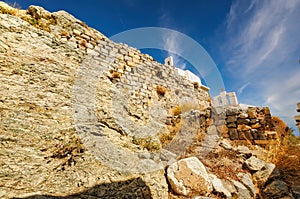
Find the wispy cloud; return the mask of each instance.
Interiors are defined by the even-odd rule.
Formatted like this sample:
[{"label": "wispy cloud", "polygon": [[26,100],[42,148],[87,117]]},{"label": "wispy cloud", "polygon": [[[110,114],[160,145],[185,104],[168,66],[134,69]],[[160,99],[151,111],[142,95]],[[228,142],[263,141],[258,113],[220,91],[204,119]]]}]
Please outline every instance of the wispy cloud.
[{"label": "wispy cloud", "polygon": [[242,94],[246,87],[248,87],[250,84],[250,82],[248,82],[246,83],[239,88],[238,89],[237,94],[240,94],[238,95]]},{"label": "wispy cloud", "polygon": [[278,0],[274,1],[270,0],[262,0],[244,1],[236,0],[232,5],[226,21],[226,41],[223,45],[227,49],[224,53],[226,58],[226,69],[230,75],[239,81],[248,83],[236,88],[240,94],[247,91],[244,89],[251,84],[257,91],[253,95],[256,100],[258,95],[264,103],[256,105],[267,105],[271,107],[274,115],[282,116],[290,125],[294,125],[293,117],[295,114],[296,104],[300,99],[300,65],[298,62],[300,54],[300,39],[299,34],[300,26],[299,22],[300,14],[300,1],[296,0]]},{"label": "wispy cloud", "polygon": [[[182,41],[181,40],[177,33],[173,32],[166,32],[163,39],[164,41],[164,49],[168,52],[168,56],[172,56],[173,57],[174,65],[178,68],[182,69],[186,69],[186,64],[184,60],[177,55],[181,54],[184,50],[181,46]],[[159,22],[160,26],[167,27],[174,23],[173,18],[170,17],[167,11],[164,11],[159,19]]]}]

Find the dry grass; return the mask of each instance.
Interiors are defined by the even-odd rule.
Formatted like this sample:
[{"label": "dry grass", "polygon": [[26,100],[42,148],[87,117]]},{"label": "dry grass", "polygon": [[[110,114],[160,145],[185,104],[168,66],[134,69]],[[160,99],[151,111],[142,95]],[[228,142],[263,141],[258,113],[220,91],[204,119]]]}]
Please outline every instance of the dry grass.
[{"label": "dry grass", "polygon": [[190,112],[192,110],[199,110],[199,105],[195,102],[186,102],[182,103],[178,105],[177,105],[170,109],[170,111],[169,111],[172,116],[177,116],[181,114],[186,112]]},{"label": "dry grass", "polygon": [[182,109],[180,105],[178,105],[174,106],[172,109],[171,107],[170,114],[173,116],[177,116],[181,114],[182,113]]},{"label": "dry grass", "polygon": [[6,5],[5,3],[1,2],[0,3],[0,13],[3,14],[7,14],[15,16],[19,16],[21,13],[21,8],[20,10],[16,3],[14,3],[11,7]]},{"label": "dry grass", "polygon": [[296,185],[300,186],[300,181],[299,183],[300,175],[300,137],[295,136],[292,131],[289,131],[289,134],[285,140],[284,145],[280,148],[282,149],[277,158],[275,163],[280,172],[282,176],[282,179],[291,186]]},{"label": "dry grass", "polygon": [[199,105],[195,102],[187,102],[180,104],[181,108],[181,111],[184,112],[188,112],[192,110],[199,110]]},{"label": "dry grass", "polygon": [[206,156],[200,159],[206,167],[210,168],[212,173],[213,173],[217,176],[222,179],[230,178],[236,180],[238,180],[237,174],[241,172],[242,173],[247,173],[247,171],[243,168],[242,164],[239,163],[237,158],[238,156],[237,152],[236,152],[232,150],[228,150],[222,149],[221,151],[211,152]]},{"label": "dry grass", "polygon": [[115,79],[115,78],[120,79],[122,75],[121,73],[115,70],[110,70],[109,73],[110,71],[111,75],[109,78],[110,80]]},{"label": "dry grass", "polygon": [[156,87],[156,91],[158,95],[162,97],[166,94],[167,90],[164,86],[159,85]]},{"label": "dry grass", "polygon": [[272,128],[277,132],[279,139],[280,137],[281,142],[283,142],[286,137],[287,137],[289,133],[289,129],[285,122],[278,117],[274,116],[272,116],[271,122],[272,124]]},{"label": "dry grass", "polygon": [[76,157],[81,155],[84,151],[84,147],[80,139],[77,135],[78,134],[72,133],[67,132],[57,138],[57,140],[56,145],[52,148],[48,150],[50,150],[50,154],[48,158],[54,158],[63,159],[62,163],[59,166],[57,166],[64,170],[65,166],[70,166],[76,163],[75,157],[76,159]]},{"label": "dry grass", "polygon": [[50,26],[51,25],[56,25],[57,23],[55,19],[51,14],[43,16],[43,18],[35,18],[33,14],[28,11],[8,6],[5,3],[1,2],[0,3],[0,13],[5,14],[11,15],[19,17],[33,26],[39,29],[41,29],[49,32],[51,31]]},{"label": "dry grass", "polygon": [[169,144],[174,138],[179,131],[181,126],[181,122],[180,118],[173,120],[171,125],[168,125],[167,127],[169,132],[167,133],[165,133],[159,136],[159,139],[163,147],[164,146],[165,146]]},{"label": "dry grass", "polygon": [[155,151],[159,150],[161,149],[161,145],[160,144],[158,141],[154,140],[150,137],[144,138],[136,138],[135,135],[132,139],[132,143],[139,146],[143,149],[147,149],[147,150],[152,152]]}]

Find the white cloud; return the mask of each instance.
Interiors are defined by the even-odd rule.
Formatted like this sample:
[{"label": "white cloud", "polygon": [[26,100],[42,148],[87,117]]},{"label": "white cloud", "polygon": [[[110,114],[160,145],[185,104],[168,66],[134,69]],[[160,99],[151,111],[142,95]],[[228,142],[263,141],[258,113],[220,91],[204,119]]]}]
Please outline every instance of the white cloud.
[{"label": "white cloud", "polygon": [[293,117],[296,113],[296,103],[300,101],[300,65],[298,62],[300,54],[300,39],[299,34],[300,26],[299,22],[300,16],[300,1],[296,0],[276,0],[245,1],[237,0],[232,5],[226,21],[226,41],[223,45],[227,50],[223,52],[227,58],[226,63],[226,69],[230,76],[239,81],[248,83],[241,86],[237,86],[238,94],[246,92],[245,88],[251,84],[252,88],[257,90],[253,94],[253,104],[259,95],[261,103],[256,105],[265,105],[270,106],[273,114],[280,116],[286,120],[290,125],[294,125]]},{"label": "white cloud", "polygon": [[246,83],[239,88],[238,89],[237,95],[238,94],[242,94],[243,92],[246,88],[247,87],[250,85],[250,82],[248,82]]}]

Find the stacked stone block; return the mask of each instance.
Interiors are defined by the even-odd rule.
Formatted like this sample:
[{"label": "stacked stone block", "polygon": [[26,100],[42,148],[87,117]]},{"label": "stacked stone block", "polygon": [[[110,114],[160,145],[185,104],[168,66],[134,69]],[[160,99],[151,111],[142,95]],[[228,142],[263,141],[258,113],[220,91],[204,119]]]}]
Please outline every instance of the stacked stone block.
[{"label": "stacked stone block", "polygon": [[254,143],[262,143],[258,140],[270,140],[277,139],[277,133],[272,130],[271,116],[270,111],[268,107],[250,107],[245,110],[238,107],[231,106],[226,108],[219,107],[213,108],[213,115],[214,123],[217,127],[218,131],[223,137],[228,138],[232,140],[248,140]]}]

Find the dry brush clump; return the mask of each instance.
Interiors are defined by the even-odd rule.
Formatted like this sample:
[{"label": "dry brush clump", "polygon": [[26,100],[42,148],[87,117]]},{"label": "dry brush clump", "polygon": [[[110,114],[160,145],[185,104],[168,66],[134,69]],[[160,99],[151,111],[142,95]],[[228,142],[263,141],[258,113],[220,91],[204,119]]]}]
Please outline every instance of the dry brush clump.
[{"label": "dry brush clump", "polygon": [[111,81],[113,81],[115,79],[121,79],[122,75],[123,74],[116,70],[110,70],[110,72],[109,70],[110,74],[111,75],[107,76],[110,80]]},{"label": "dry brush clump", "polygon": [[155,140],[151,137],[142,138],[138,138],[134,136],[133,135],[132,142],[133,144],[137,145],[143,149],[147,149],[149,151],[154,152],[152,151],[157,151],[161,149],[161,145],[158,140]]},{"label": "dry brush clump", "polygon": [[82,155],[84,151],[84,147],[80,139],[77,134],[68,132],[64,132],[56,138],[56,145],[49,149],[50,154],[47,158],[51,161],[50,157],[51,158],[57,159],[61,159],[62,163],[58,166],[62,169],[63,169],[67,166],[71,166],[71,165],[76,163],[76,157],[80,156]]},{"label": "dry brush clump", "polygon": [[281,174],[283,180],[292,186],[297,184],[297,182],[299,187],[300,171],[300,137],[298,137],[294,135],[292,130],[290,128],[289,133],[286,137],[287,137],[284,142],[283,147],[281,147],[281,151],[278,156],[275,162],[276,165]]},{"label": "dry brush clump", "polygon": [[210,152],[207,156],[198,158],[203,162],[203,163],[206,167],[210,169],[212,173],[213,173],[217,176],[222,179],[225,179],[230,178],[235,180],[239,180],[237,176],[238,173],[247,173],[247,172],[240,163],[237,157],[238,157],[238,153],[237,152],[233,150],[229,150],[221,149],[221,151],[214,151]]},{"label": "dry brush clump", "polygon": [[159,139],[163,147],[167,145],[172,141],[179,131],[181,127],[181,119],[180,117],[176,117],[171,119],[171,124],[169,125],[167,125],[168,132],[164,133],[159,136]]},{"label": "dry brush clump", "polygon": [[163,87],[165,86],[158,85],[156,88],[156,90],[157,94],[161,97],[165,96],[166,92],[167,92],[167,88]]},{"label": "dry brush clump", "polygon": [[23,14],[22,10],[19,7],[15,2],[12,6],[10,6],[3,2],[0,2],[0,13],[3,14],[7,14],[15,16],[19,16]]},{"label": "dry brush clump", "polygon": [[22,10],[18,8],[12,7],[3,2],[0,2],[0,13],[2,14],[6,14],[19,17],[23,20],[27,22],[33,26],[39,29],[41,29],[49,32],[51,31],[50,26],[51,25],[56,25],[57,23],[56,18],[55,20],[54,16],[49,13],[45,14],[41,16],[37,14],[37,12],[36,8],[30,6],[28,10]]}]

